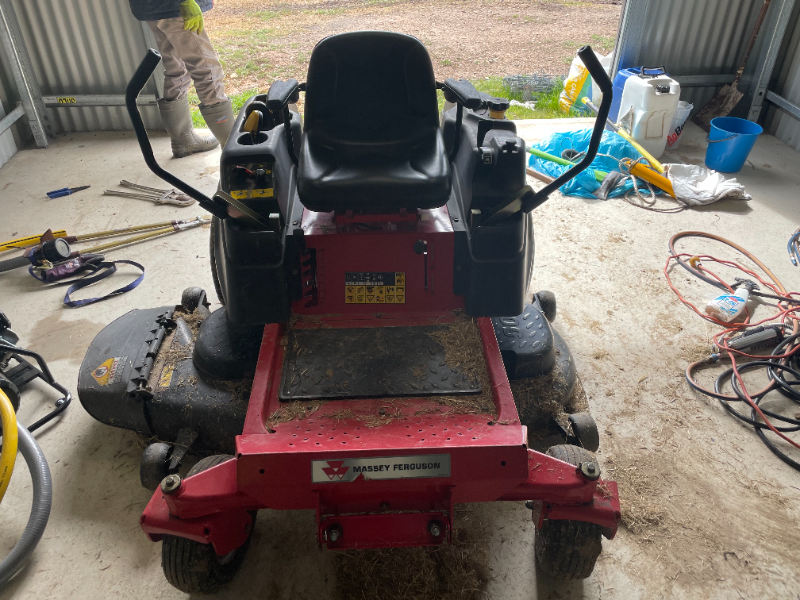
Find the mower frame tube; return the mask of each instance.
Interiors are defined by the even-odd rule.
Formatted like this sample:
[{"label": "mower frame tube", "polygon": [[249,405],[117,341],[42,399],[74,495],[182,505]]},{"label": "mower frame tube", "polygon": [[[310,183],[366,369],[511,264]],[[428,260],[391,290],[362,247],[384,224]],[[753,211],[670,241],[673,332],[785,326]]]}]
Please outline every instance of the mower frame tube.
[{"label": "mower frame tube", "polygon": [[32,477],[33,491],[33,499],[31,513],[27,524],[20,538],[9,554],[0,563],[0,587],[14,576],[24,565],[38,544],[44,532],[49,518],[52,502],[52,483],[50,471],[44,455],[37,442],[26,428],[18,422],[17,429],[19,440],[19,449],[25,459]]}]

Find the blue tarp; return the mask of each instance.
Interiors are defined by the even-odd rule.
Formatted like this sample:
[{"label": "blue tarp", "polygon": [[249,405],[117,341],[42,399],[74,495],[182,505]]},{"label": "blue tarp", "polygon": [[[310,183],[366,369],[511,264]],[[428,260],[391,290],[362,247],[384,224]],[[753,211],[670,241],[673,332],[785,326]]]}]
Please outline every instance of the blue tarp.
[{"label": "blue tarp", "polygon": [[[597,156],[590,167],[560,188],[562,194],[594,199],[593,193],[601,186],[594,176],[593,167],[605,172],[621,170],[617,159],[628,158],[636,160],[641,157],[640,153],[628,142],[615,133],[608,131],[604,131],[598,154],[613,155],[614,159],[604,156]],[[556,133],[531,146],[538,150],[560,157],[563,151],[570,148],[582,153],[588,149],[592,133],[592,128],[562,133]],[[530,167],[555,179],[570,168],[530,155],[529,162]],[[627,194],[634,186],[629,178],[608,196],[617,197]]]}]

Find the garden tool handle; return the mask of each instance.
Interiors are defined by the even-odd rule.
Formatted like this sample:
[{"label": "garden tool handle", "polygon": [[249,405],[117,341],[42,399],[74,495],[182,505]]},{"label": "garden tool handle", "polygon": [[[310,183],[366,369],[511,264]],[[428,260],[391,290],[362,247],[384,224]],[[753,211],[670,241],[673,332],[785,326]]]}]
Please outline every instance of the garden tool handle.
[{"label": "garden tool handle", "polygon": [[21,256],[14,258],[5,260],[0,262],[0,272],[10,271],[11,270],[22,267],[29,266],[32,264],[30,259],[26,256]]}]

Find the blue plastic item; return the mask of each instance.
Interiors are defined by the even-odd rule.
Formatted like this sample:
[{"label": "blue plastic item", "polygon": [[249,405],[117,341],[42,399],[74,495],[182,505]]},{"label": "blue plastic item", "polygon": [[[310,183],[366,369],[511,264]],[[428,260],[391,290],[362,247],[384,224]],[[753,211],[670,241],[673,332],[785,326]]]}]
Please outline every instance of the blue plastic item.
[{"label": "blue plastic item", "polygon": [[734,117],[719,117],[711,120],[710,125],[709,142],[705,159],[705,163],[708,168],[724,173],[736,173],[742,169],[759,135],[763,132],[763,128],[757,124],[747,120]]},{"label": "blue plastic item", "polygon": [[653,68],[636,67],[620,70],[614,78],[613,87],[613,99],[609,114],[609,119],[616,124],[618,120],[620,106],[625,84],[628,79],[633,76],[639,76],[643,70],[645,75],[653,77],[665,75],[669,76],[663,67]]},{"label": "blue plastic item", "polygon": [[[587,198],[596,198],[593,193],[599,189],[600,183],[595,179],[594,168],[607,172],[620,170],[618,159],[627,158],[636,160],[641,157],[640,153],[630,144],[614,132],[604,131],[598,151],[598,155],[592,163],[592,166],[558,189],[562,194]],[[560,156],[564,150],[569,149],[585,152],[588,148],[593,129],[582,129],[576,131],[555,133],[535,144],[531,144],[532,147],[555,156]],[[529,164],[532,168],[551,177],[556,178],[570,168],[529,155]],[[618,197],[627,194],[634,186],[629,179],[610,193],[608,197]]]}]

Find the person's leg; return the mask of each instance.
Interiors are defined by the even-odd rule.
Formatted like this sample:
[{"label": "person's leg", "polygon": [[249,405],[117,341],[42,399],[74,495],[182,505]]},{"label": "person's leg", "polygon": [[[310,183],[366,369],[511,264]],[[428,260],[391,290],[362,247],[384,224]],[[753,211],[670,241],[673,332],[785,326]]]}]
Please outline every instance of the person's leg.
[{"label": "person's leg", "polygon": [[173,101],[187,96],[191,82],[191,78],[184,62],[177,50],[171,43],[161,27],[165,26],[165,20],[158,21],[148,21],[147,23],[153,34],[160,53],[165,70],[164,93],[164,100]]},{"label": "person's leg", "polygon": [[188,100],[188,91],[191,81],[187,68],[177,49],[170,41],[166,32],[172,29],[173,21],[184,22],[181,18],[156,21],[148,21],[148,25],[153,33],[165,67],[164,97],[158,104],[163,123],[171,139],[173,155],[178,158],[213,149],[218,145],[215,138],[208,136],[201,136],[194,132]]},{"label": "person's leg", "polygon": [[217,55],[209,38],[205,31],[199,34],[183,29],[182,23],[170,23],[167,28],[162,28],[170,43],[176,50],[193,81],[201,102],[200,109],[210,129],[220,142],[224,144],[233,125],[233,116],[230,101],[225,93],[223,71]]}]

